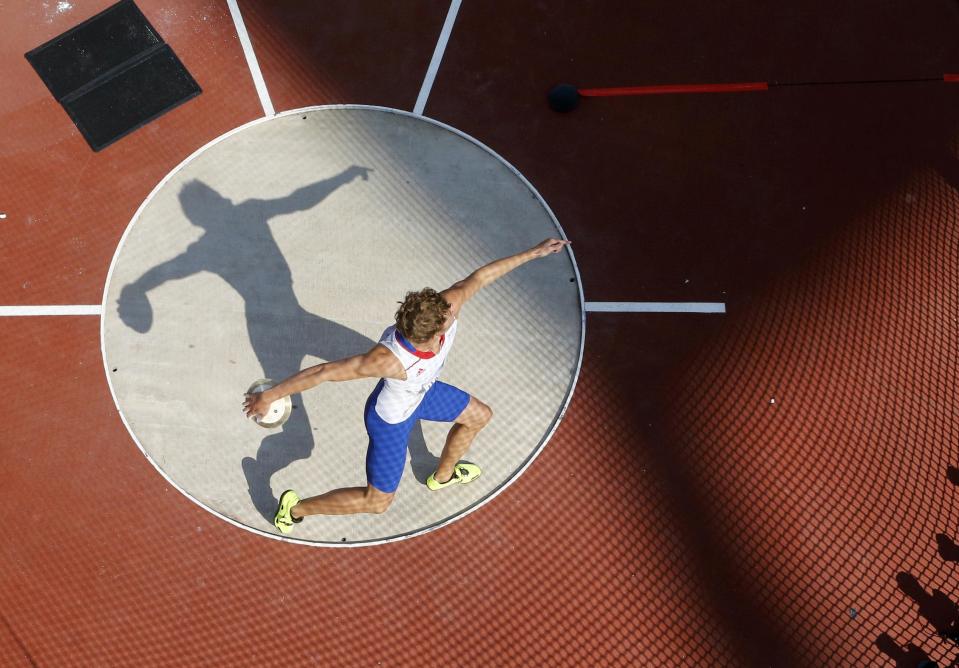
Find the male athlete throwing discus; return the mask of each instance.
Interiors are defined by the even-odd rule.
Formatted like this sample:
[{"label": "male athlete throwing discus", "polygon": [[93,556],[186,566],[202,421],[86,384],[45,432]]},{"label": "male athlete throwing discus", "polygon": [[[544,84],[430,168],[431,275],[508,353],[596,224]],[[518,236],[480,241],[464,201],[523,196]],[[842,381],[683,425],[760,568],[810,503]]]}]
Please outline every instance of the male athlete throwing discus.
[{"label": "male athlete throwing discus", "polygon": [[427,480],[427,487],[434,491],[475,480],[481,473],[479,466],[460,462],[478,433],[488,424],[493,414],[489,406],[460,389],[437,380],[456,338],[460,308],[482,288],[527,262],[559,251],[571,242],[549,238],[529,250],[489,263],[440,293],[430,288],[408,293],[395,315],[395,324],[387,328],[376,345],[366,353],[307,368],[263,392],[247,394],[243,406],[246,417],[263,417],[273,401],[314,387],[325,381],[343,381],[369,377],[381,378],[366,402],[364,420],[369,439],[366,461],[367,486],[332,490],[303,500],[292,490],[282,492],[273,524],[285,535],[305,516],[319,514],[383,513],[390,506],[404,470],[408,437],[417,420],[453,422],[436,470]]}]

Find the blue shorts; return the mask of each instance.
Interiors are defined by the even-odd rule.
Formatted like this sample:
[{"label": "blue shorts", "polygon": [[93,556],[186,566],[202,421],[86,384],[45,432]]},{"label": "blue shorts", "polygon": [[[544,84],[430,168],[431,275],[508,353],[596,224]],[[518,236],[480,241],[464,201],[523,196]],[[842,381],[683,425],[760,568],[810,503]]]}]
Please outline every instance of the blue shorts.
[{"label": "blue shorts", "polygon": [[470,398],[469,394],[451,385],[438,381],[434,382],[419,405],[405,422],[394,424],[386,423],[375,411],[376,401],[384,385],[382,378],[366,402],[364,413],[364,420],[369,439],[366,461],[367,483],[385,493],[393,493],[398,487],[406,460],[407,443],[410,432],[419,419],[440,422],[454,422],[468,405]]}]

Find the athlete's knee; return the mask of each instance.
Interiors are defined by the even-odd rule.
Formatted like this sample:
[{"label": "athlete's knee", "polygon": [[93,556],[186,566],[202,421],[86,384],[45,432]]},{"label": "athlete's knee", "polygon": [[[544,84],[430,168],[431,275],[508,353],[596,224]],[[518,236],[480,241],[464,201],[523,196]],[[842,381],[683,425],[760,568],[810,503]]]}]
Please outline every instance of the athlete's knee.
[{"label": "athlete's knee", "polygon": [[386,493],[368,485],[366,496],[366,500],[367,512],[377,514],[383,514],[390,506],[394,497],[394,493]]},{"label": "athlete's knee", "polygon": [[483,426],[487,425],[491,421],[493,416],[493,412],[491,407],[485,404],[482,404],[483,409],[482,416],[482,422]]},{"label": "athlete's knee", "polygon": [[464,427],[475,430],[481,429],[487,425],[492,418],[492,410],[488,405],[472,396],[467,406],[456,421]]},{"label": "athlete's knee", "polygon": [[370,512],[374,514],[382,514],[386,512],[390,506],[392,502],[392,498],[386,500],[376,501],[371,507]]}]

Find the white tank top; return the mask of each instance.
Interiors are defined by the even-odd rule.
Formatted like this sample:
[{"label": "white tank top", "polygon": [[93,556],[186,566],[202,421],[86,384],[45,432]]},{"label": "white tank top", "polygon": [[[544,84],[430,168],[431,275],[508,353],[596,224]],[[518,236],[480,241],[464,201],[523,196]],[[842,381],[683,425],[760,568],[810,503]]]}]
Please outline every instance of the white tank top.
[{"label": "white tank top", "polygon": [[375,410],[381,419],[390,424],[397,424],[409,418],[422,401],[425,395],[441,372],[454,342],[458,326],[456,319],[441,340],[440,350],[436,353],[419,351],[397,331],[395,325],[388,327],[378,342],[393,352],[399,360],[406,372],[406,381],[384,378],[384,385],[377,399]]}]

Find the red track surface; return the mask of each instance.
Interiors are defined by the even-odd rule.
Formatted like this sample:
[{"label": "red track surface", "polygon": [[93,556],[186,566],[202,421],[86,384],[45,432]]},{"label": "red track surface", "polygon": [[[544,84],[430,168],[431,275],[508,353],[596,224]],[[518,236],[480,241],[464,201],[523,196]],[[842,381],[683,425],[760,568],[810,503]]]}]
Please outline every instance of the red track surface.
[{"label": "red track surface", "polygon": [[[954,3],[883,3],[864,12],[817,2],[787,8],[728,3],[687,7],[665,2],[619,10],[580,2],[521,3],[464,1],[425,112],[490,144],[537,186],[574,242],[587,301],[726,301],[728,316],[589,314],[582,376],[564,423],[530,470],[490,505],[440,531],[392,545],[352,550],[311,549],[268,541],[224,524],[171,489],[138,452],[117,416],[104,379],[96,317],[0,318],[5,351],[0,380],[18,416],[5,424],[0,459],[0,664],[5,665],[554,665],[914,666],[923,654],[949,665],[958,647],[933,635],[956,620],[956,541],[959,537],[957,384],[959,302],[958,87],[946,82],[777,89],[761,96],[720,95],[586,100],[568,116],[549,112],[544,93],[559,80],[589,86],[766,80],[793,81],[931,78],[959,70],[959,11]],[[200,145],[262,113],[225,3],[139,4],[204,89],[203,95],[94,155],[22,57],[24,53],[110,4],[78,0],[70,11],[5,6],[0,103],[2,246],[0,304],[97,304],[114,249],[136,208],[165,174]],[[448,7],[447,2],[313,2],[303,8],[248,0],[240,2],[276,110],[353,101],[412,109]]]}]

